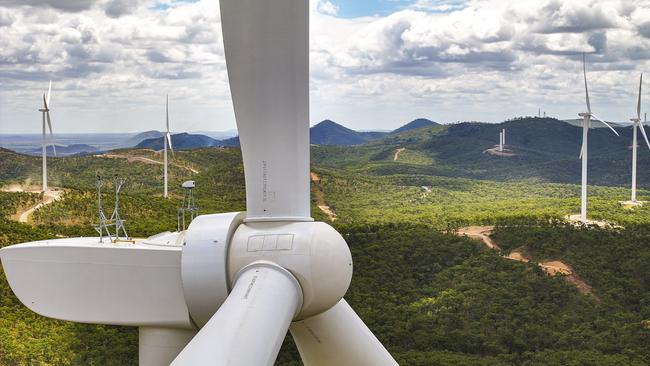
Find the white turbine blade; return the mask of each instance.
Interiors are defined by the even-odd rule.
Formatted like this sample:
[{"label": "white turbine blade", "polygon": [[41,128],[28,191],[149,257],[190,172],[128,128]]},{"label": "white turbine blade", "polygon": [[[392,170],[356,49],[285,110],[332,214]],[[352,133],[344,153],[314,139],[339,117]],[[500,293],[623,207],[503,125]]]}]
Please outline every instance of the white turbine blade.
[{"label": "white turbine blade", "polygon": [[639,91],[638,95],[637,112],[637,117],[640,121],[641,105],[641,97],[642,89],[643,73],[641,73],[640,76]]},{"label": "white turbine blade", "polygon": [[50,80],[47,94],[46,99],[46,108],[49,108],[50,102],[51,91],[52,81]]},{"label": "white turbine blade", "polygon": [[649,148],[650,150],[650,143],[648,139],[647,135],[644,129],[644,124],[643,122],[639,122],[639,128],[642,133],[643,136],[645,140],[647,145]]},{"label": "white turbine blade", "polygon": [[174,154],[174,150],[173,150],[171,134],[168,132],[167,131],[166,136],[167,142],[171,151],[172,151],[172,154]]},{"label": "white turbine blade", "polygon": [[581,146],[580,152],[579,159],[582,159],[585,147],[584,144],[584,140]]},{"label": "white turbine blade", "polygon": [[50,134],[50,143],[53,148],[54,157],[55,156],[57,156],[55,144],[54,146],[54,138],[52,129],[51,120],[49,112],[49,110],[46,110],[46,112],[47,122]]},{"label": "white turbine blade", "polygon": [[615,133],[618,137],[619,136],[618,132],[610,125],[609,124],[592,113],[591,115],[592,119],[594,119],[602,123]]},{"label": "white turbine blade", "polygon": [[169,125],[169,99],[167,94],[166,101],[166,124],[167,132],[169,135],[170,130]]},{"label": "white turbine blade", "polygon": [[231,91],[244,164],[246,188],[247,221],[283,220],[294,221],[310,221],[309,148],[309,2],[304,0],[220,0],[225,53]]},{"label": "white turbine blade", "polygon": [[378,366],[388,366],[399,365],[343,298],[339,303],[329,310],[316,316],[292,323],[290,329],[304,364],[310,366],[327,366],[331,365],[344,366],[369,365]]},{"label": "white turbine blade", "polygon": [[302,291],[296,279],[287,271],[276,265],[262,262],[257,262],[240,273],[232,291],[219,309],[170,365],[177,366],[199,366],[203,365],[238,366],[270,366],[274,364],[279,351],[293,317],[302,306]]},{"label": "white turbine blade", "polygon": [[586,102],[589,114],[590,113],[591,113],[590,101],[589,96],[587,83],[586,68],[586,64],[585,55],[583,52],[583,66],[584,84],[585,88]]}]

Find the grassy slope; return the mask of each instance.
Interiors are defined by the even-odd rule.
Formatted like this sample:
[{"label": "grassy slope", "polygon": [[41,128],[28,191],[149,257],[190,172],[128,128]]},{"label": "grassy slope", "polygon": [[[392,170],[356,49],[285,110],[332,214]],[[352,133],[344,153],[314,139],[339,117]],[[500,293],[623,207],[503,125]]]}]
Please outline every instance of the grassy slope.
[{"label": "grassy slope", "polygon": [[[339,214],[338,227],[350,245],[355,261],[355,275],[347,299],[403,365],[530,365],[553,364],[640,365],[649,363],[648,331],[639,326],[647,311],[641,304],[631,308],[620,296],[604,296],[601,303],[579,295],[574,288],[557,278],[549,278],[535,266],[507,261],[470,241],[436,231],[467,223],[510,222],[504,229],[538,217],[557,217],[578,208],[576,185],[532,183],[504,183],[423,175],[393,175],[382,177],[364,174],[361,159],[392,159],[392,147],[377,146],[341,148],[340,158],[356,154],[356,161],[342,168],[317,167],[326,202]],[[52,178],[73,188],[67,200],[47,206],[35,215],[39,228],[0,220],[0,246],[63,234],[92,233],[95,199],[92,191],[95,172],[133,176],[122,200],[131,235],[144,236],[175,227],[175,208],[180,202],[180,190],[173,188],[171,201],[160,198],[161,166],[99,158],[53,159]],[[80,325],[41,318],[17,303],[3,277],[0,282],[2,312],[0,318],[0,364],[135,364],[137,332],[131,328]],[[189,178],[197,180],[197,194],[202,213],[244,209],[243,171],[237,149],[205,149],[178,153],[173,161],[201,170],[198,174],[171,168],[173,187]],[[592,242],[607,251],[607,232],[592,229],[591,236],[579,237],[584,246],[578,255],[595,261],[575,262],[567,244],[560,252],[602,293],[629,293],[628,284],[598,279],[601,260],[587,249]],[[592,214],[613,217],[628,225],[634,222],[647,223],[647,208],[628,213],[619,209],[615,201],[626,194],[624,189],[596,188],[592,202]],[[0,153],[0,167],[13,170],[12,174],[0,172],[0,179],[22,180],[38,176],[39,158],[15,157],[4,159]],[[647,253],[647,241],[635,226],[623,240],[629,252]],[[288,341],[277,364],[297,365],[295,348]],[[32,197],[6,194],[1,196],[16,208]],[[521,226],[511,230],[513,244],[521,242],[530,228]],[[631,263],[616,274],[626,279],[639,276]],[[650,293],[645,279],[632,290]],[[327,160],[325,151],[316,148],[313,154]],[[578,235],[582,231],[568,227],[565,235]],[[383,162],[395,166],[412,166],[418,164]],[[432,193],[422,192],[421,185],[432,186]],[[614,277],[610,271],[599,275],[605,279]],[[154,153],[129,151],[124,153],[142,155]],[[317,209],[313,209],[316,219],[324,219]],[[623,258],[610,250],[610,259]],[[110,194],[104,203],[110,208]],[[22,159],[21,164],[13,164],[14,159]]]}]

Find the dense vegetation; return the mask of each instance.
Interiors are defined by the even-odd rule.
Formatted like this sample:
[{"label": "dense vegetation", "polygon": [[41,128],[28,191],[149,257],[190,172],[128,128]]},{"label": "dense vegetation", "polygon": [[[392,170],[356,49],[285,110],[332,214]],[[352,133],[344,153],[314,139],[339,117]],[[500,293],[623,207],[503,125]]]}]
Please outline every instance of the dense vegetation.
[{"label": "dense vegetation", "polygon": [[[320,182],[314,185],[312,214],[318,220],[329,220],[315,205],[327,203],[339,218],[333,223],[350,244],[356,273],[346,298],[402,365],[646,365],[650,363],[650,250],[650,207],[623,210],[617,202],[628,198],[627,188],[590,186],[590,216],[621,225],[612,229],[566,225],[561,219],[579,208],[579,186],[551,181],[574,182],[574,172],[565,178],[544,174],[533,176],[527,162],[506,162],[482,153],[493,141],[490,125],[462,124],[455,126],[436,126],[390,136],[382,143],[345,147],[317,147],[311,150]],[[245,209],[243,170],[239,150],[210,148],[175,152],[170,170],[171,199],[162,198],[162,166],[140,158],[161,161],[160,154],[149,150],[125,150],[113,152],[113,158],[88,156],[50,159],[51,185],[65,188],[64,199],[35,211],[32,226],[11,221],[12,214],[36,203],[39,194],[0,193],[0,246],[64,235],[94,235],[91,225],[96,221],[95,174],[109,178],[116,174],[130,178],[120,199],[130,235],[141,237],[176,228],[176,209],[182,201],[181,181],[192,179],[197,182],[197,202],[201,213],[234,211]],[[133,365],[137,363],[137,331],[133,328],[74,324],[40,317],[18,303],[0,271],[0,365]],[[471,240],[453,235],[456,228],[472,224],[496,224],[493,236],[504,252],[519,248],[535,261],[561,259],[593,287],[593,296],[581,295],[571,283],[548,275],[533,263],[513,262]],[[40,184],[40,159],[0,150],[0,184]],[[445,134],[464,136],[477,146],[465,156],[452,157],[442,142],[433,140]],[[288,336],[277,365],[301,365],[296,350]],[[104,189],[104,205],[109,214],[112,210],[111,183]],[[483,155],[480,165],[464,164],[460,160],[476,158],[473,154]],[[495,164],[511,164],[508,174],[498,172]],[[393,160],[396,148],[407,146],[397,162]],[[512,142],[517,143],[517,126],[510,126]],[[650,200],[650,191],[640,191],[641,198]],[[552,149],[530,143],[529,149]],[[559,160],[574,151],[559,152]],[[470,179],[479,177],[505,181]],[[480,130],[468,135],[466,129]]]}]

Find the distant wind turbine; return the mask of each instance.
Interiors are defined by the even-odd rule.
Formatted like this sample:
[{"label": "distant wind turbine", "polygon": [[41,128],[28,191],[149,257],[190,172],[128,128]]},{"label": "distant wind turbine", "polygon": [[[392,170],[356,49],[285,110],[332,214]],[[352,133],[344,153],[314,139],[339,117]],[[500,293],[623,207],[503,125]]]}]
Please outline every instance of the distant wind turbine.
[{"label": "distant wind turbine", "polygon": [[581,194],[581,221],[586,224],[587,218],[587,184],[588,138],[588,131],[591,126],[591,122],[592,118],[603,123],[609,128],[618,136],[620,135],[607,123],[592,113],[591,109],[587,83],[585,54],[583,52],[583,71],[587,112],[579,113],[579,116],[583,117],[583,122],[582,124],[583,128],[582,145],[580,155],[582,162]]},{"label": "distant wind turbine", "polygon": [[502,152],[503,150],[503,131],[501,131],[499,135],[499,149],[498,147],[499,152]]},{"label": "distant wind turbine", "polygon": [[504,129],[506,128],[502,129],[502,144],[505,149],[506,143],[506,129]]},{"label": "distant wind turbine", "polygon": [[633,140],[632,147],[633,151],[632,162],[632,183],[631,187],[632,191],[631,196],[631,201],[635,203],[637,202],[636,197],[636,183],[637,177],[636,173],[637,167],[637,127],[639,128],[649,148],[650,148],[650,143],[647,136],[643,124],[647,121],[641,122],[640,118],[641,106],[641,94],[642,86],[643,74],[641,74],[640,79],[636,115],[634,118],[631,118],[633,131]]},{"label": "distant wind turbine", "polygon": [[[50,79],[48,90],[47,94],[43,93],[43,107],[39,110],[42,114],[42,192],[48,192],[47,175],[47,146],[52,145],[54,154],[56,157],[56,149],[53,143],[53,135],[49,110],[52,83]],[[50,140],[49,142],[46,136],[46,121],[49,128],[50,136]]]},{"label": "distant wind turbine", "polygon": [[166,133],[163,139],[164,151],[164,197],[168,199],[168,150],[167,148],[168,144],[173,154],[172,138],[171,137],[169,123],[169,99],[167,94],[166,99]]}]

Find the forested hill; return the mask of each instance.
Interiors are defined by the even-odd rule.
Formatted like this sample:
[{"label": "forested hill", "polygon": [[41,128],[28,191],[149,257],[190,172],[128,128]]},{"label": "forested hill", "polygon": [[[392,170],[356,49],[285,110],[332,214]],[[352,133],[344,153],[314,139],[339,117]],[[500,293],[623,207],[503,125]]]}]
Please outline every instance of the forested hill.
[{"label": "forested hill", "polygon": [[[527,118],[498,124],[480,123],[464,123],[427,127],[387,137],[382,140],[353,148],[315,147],[312,154],[317,163],[339,168],[360,168],[363,172],[381,175],[402,173],[407,174],[427,174],[504,181],[529,179],[548,182],[579,183],[581,171],[579,155],[582,137],[582,128],[549,118]],[[631,149],[632,127],[617,128],[620,138],[606,128],[594,128],[589,131],[589,184],[626,186],[630,184],[631,167]],[[650,188],[650,163],[650,152],[641,138],[639,142],[639,185]],[[493,154],[499,139],[499,132],[506,128],[506,154]],[[397,162],[395,156],[396,149],[406,149],[400,153]]]}]

